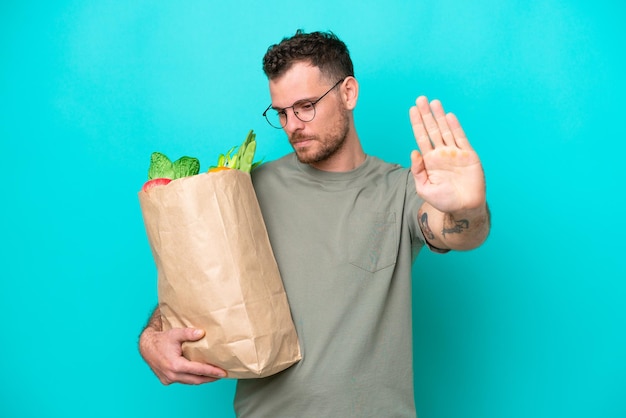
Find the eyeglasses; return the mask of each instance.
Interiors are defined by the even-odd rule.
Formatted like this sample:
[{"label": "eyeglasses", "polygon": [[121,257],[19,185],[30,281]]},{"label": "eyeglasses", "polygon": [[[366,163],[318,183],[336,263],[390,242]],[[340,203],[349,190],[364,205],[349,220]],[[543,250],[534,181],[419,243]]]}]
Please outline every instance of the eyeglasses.
[{"label": "eyeglasses", "polygon": [[296,117],[303,122],[309,122],[313,120],[316,114],[315,105],[336,87],[345,80],[345,77],[336,83],[325,93],[315,101],[305,100],[298,101],[291,106],[280,109],[273,109],[271,103],[263,113],[263,115],[271,126],[278,129],[281,129],[285,127],[287,123],[287,115],[286,110],[291,108]]}]

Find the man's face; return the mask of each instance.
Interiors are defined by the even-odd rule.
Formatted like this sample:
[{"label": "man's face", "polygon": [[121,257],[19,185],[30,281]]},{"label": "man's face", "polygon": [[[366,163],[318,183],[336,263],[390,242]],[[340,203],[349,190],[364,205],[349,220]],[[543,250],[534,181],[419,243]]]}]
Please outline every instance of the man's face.
[{"label": "man's face", "polygon": [[[348,134],[350,125],[348,113],[336,91],[341,88],[341,84],[315,105],[315,118],[308,122],[303,122],[294,115],[292,109],[286,109],[287,123],[283,128],[299,160],[303,163],[314,165],[328,160],[342,148]],[[272,100],[272,106],[276,109],[286,108],[301,100],[307,100],[314,101],[321,97],[335,83],[323,79],[318,68],[305,63],[295,63],[291,69],[278,79],[269,81],[270,93]]]}]

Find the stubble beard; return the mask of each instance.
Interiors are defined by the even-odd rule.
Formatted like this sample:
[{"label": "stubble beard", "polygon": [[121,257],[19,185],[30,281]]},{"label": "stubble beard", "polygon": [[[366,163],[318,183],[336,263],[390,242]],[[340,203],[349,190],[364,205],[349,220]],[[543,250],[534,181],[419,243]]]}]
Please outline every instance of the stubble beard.
[{"label": "stubble beard", "polygon": [[313,140],[314,143],[320,147],[315,151],[308,149],[298,149],[294,148],[295,153],[299,161],[304,164],[314,164],[329,160],[342,149],[345,144],[349,131],[349,119],[346,111],[342,111],[339,119],[331,130],[327,134],[322,137],[316,135],[310,136],[302,135],[297,133],[289,137],[291,144],[304,139],[309,140]]}]

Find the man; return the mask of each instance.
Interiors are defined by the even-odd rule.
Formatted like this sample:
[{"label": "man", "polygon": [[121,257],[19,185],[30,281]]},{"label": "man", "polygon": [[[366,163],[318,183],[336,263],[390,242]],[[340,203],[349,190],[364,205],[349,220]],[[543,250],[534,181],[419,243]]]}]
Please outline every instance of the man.
[{"label": "man", "polygon": [[[298,33],[269,48],[262,63],[269,80],[271,103],[264,113],[269,123],[284,130],[295,153],[261,166],[251,174],[290,304],[304,359],[287,370],[267,378],[239,380],[235,400],[237,417],[415,417],[412,367],[411,268],[418,251],[425,245],[437,252],[474,249],[486,239],[490,225],[482,166],[455,116],[444,112],[441,103],[420,96],[408,113],[420,152],[412,152],[410,171],[365,154],[354,125],[353,110],[357,103],[359,88],[346,45],[331,33]],[[179,329],[162,332],[158,308],[140,338],[140,352],[164,385],[174,382],[193,384],[211,382],[227,375],[224,371],[214,366],[187,361],[181,354],[181,343],[202,338],[203,330]]]}]

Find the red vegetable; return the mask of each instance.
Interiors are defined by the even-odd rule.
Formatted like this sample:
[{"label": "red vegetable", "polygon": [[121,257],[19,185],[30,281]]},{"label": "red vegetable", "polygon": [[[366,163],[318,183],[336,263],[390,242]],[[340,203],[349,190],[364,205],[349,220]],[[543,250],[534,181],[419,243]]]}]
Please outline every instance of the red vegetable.
[{"label": "red vegetable", "polygon": [[166,185],[172,181],[171,179],[167,178],[156,178],[151,180],[150,180],[145,183],[144,184],[142,188],[143,191],[146,191],[154,187],[165,185]]}]

